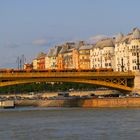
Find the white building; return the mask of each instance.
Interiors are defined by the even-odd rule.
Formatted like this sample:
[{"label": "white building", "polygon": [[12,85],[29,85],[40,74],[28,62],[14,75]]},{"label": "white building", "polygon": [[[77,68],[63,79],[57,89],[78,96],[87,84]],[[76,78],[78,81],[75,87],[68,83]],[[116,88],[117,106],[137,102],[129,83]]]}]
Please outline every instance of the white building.
[{"label": "white building", "polygon": [[140,57],[139,59],[140,53],[140,30],[138,28],[134,28],[132,32],[132,33],[129,34],[125,36],[122,34],[118,34],[118,36],[116,38],[115,43],[116,41],[115,46],[115,69],[113,70],[118,71],[139,71],[140,69]]},{"label": "white building", "polygon": [[90,55],[91,59],[90,60],[91,68],[98,68],[96,69],[103,68],[113,68],[114,66],[114,49],[115,45],[114,44],[114,40],[111,38],[106,38],[108,39],[104,39],[97,42],[90,51]]}]

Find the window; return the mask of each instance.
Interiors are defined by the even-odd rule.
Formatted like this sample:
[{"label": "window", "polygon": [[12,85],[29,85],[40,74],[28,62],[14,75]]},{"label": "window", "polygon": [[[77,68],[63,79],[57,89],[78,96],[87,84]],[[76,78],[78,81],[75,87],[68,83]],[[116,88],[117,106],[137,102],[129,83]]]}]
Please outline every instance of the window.
[{"label": "window", "polygon": [[136,63],[136,59],[134,59],[133,58],[132,63]]},{"label": "window", "polygon": [[137,68],[137,66],[133,66],[133,70],[136,70]]}]

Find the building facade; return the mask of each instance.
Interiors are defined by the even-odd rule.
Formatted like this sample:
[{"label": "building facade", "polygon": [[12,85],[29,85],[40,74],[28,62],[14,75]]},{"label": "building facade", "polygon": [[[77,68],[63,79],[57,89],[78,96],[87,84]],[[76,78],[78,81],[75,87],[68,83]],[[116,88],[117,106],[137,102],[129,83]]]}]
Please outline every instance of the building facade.
[{"label": "building facade", "polygon": [[38,54],[37,58],[33,60],[33,69],[35,69],[44,70],[45,68],[45,60],[46,54],[42,52]]},{"label": "building facade", "polygon": [[129,34],[125,36],[123,34],[119,34],[116,38],[115,51],[115,69],[113,70],[118,71],[139,71],[140,69],[140,57],[139,59],[140,53],[140,30],[138,28],[134,28],[132,32]]},{"label": "building facade", "polygon": [[83,46],[79,47],[78,52],[78,60],[79,58],[78,62],[78,66],[79,64],[78,69],[90,69],[90,50],[92,47],[92,45],[84,44],[86,45],[81,45]]},{"label": "building facade", "polygon": [[91,69],[94,68],[98,69],[103,68],[113,68],[114,66],[114,47],[115,49],[114,40],[111,38],[106,38],[108,39],[104,39],[99,41],[94,45],[93,46],[91,50],[90,51],[90,67]]},{"label": "building facade", "polygon": [[95,44],[91,44],[91,45],[87,44],[83,41],[77,42],[79,43],[72,42],[68,42],[50,49],[48,53],[46,54],[40,53],[37,58],[33,60],[33,69],[55,69],[59,70],[72,69],[102,69],[100,68],[112,69],[115,71],[139,71],[140,69],[140,31],[138,28],[134,28],[132,32],[126,35],[121,34],[120,32],[116,37],[112,38],[105,38],[96,42]]},{"label": "building facade", "polygon": [[33,68],[34,70],[38,69],[38,67],[37,62],[38,64],[37,59],[33,59],[32,64],[33,64]]}]

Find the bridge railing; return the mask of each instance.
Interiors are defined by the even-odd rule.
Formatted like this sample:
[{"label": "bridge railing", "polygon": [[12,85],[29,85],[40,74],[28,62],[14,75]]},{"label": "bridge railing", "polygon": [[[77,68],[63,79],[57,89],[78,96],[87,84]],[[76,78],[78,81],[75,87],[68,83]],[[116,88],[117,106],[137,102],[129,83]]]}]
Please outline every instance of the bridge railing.
[{"label": "bridge railing", "polygon": [[31,78],[38,77],[91,77],[89,76],[98,77],[115,77],[119,76],[120,78],[120,76],[127,77],[135,77],[135,74],[131,72],[26,72],[18,73],[20,72],[16,72],[14,73],[0,73],[0,78],[13,77],[31,77],[29,78],[33,77]]}]

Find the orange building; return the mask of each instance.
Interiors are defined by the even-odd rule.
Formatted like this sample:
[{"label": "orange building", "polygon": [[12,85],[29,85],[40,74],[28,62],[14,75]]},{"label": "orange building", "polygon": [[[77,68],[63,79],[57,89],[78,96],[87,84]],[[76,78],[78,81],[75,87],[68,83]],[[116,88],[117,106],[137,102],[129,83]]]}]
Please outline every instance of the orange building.
[{"label": "orange building", "polygon": [[90,50],[92,47],[92,45],[87,45],[89,44],[81,46],[78,50],[78,62],[79,60],[78,65],[78,69],[90,69]]},{"label": "orange building", "polygon": [[44,69],[45,69],[45,60],[46,54],[42,52],[38,54],[37,59],[37,69],[41,69],[39,70]]},{"label": "orange building", "polygon": [[56,60],[57,64],[57,69],[59,70],[63,70],[64,68],[63,58],[63,54],[59,53]]},{"label": "orange building", "polygon": [[84,43],[86,42],[81,41],[77,43],[73,42],[68,42],[64,44],[60,45],[50,49],[47,55],[44,53],[39,53],[36,59],[33,60],[33,68],[38,69],[55,69],[59,70],[72,69],[90,69],[90,50],[92,46],[93,45],[88,45]]},{"label": "orange building", "polygon": [[58,69],[62,69],[60,70],[67,69],[80,69],[79,52],[80,48],[85,44],[84,41],[81,41],[77,43],[72,42],[68,42],[63,45],[62,44],[62,48],[58,55],[57,59]]},{"label": "orange building", "polygon": [[26,70],[32,70],[33,68],[33,64],[26,63],[23,65],[23,69]]},{"label": "orange building", "polygon": [[75,47],[75,43],[73,42],[68,42],[64,44],[63,43],[62,48],[59,53],[57,58],[57,62],[58,68],[59,70],[70,69],[75,69],[73,62],[73,50]]}]

